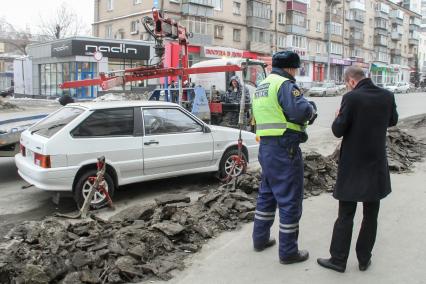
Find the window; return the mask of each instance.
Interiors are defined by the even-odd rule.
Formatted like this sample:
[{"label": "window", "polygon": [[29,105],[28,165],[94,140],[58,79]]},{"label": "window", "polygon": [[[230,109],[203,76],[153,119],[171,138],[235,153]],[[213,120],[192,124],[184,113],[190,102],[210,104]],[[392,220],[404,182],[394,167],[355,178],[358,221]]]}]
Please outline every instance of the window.
[{"label": "window", "polygon": [[213,4],[215,10],[222,11],[223,9],[223,0],[212,0],[212,4]]},{"label": "window", "polygon": [[[331,34],[338,35],[342,35],[342,24],[334,22],[331,22],[331,30]],[[326,29],[327,33],[329,32],[330,24],[330,23],[327,23],[327,25]]]},{"label": "window", "polygon": [[239,2],[235,2],[234,0],[233,5],[233,14],[236,15],[241,15],[241,3]]},{"label": "window", "polygon": [[249,41],[264,43],[269,43],[269,34],[268,32],[261,29],[254,28],[250,30],[249,30],[248,34],[249,38]]},{"label": "window", "polygon": [[288,35],[287,45],[294,47],[300,48],[302,49],[306,49],[307,47],[307,41],[306,37],[302,36],[294,35]]},{"label": "window", "polygon": [[177,109],[146,109],[143,111],[144,117],[144,123],[145,135],[159,135],[164,134],[183,133],[202,132],[202,126],[194,120],[184,113]]},{"label": "window", "polygon": [[107,0],[107,10],[109,11],[113,10],[113,0]]},{"label": "window", "polygon": [[105,28],[105,38],[110,39],[113,37],[112,29],[112,25],[106,25]]},{"label": "window", "polygon": [[131,34],[137,34],[138,32],[138,22],[136,21],[131,21]]},{"label": "window", "polygon": [[310,74],[310,67],[309,63],[305,62],[301,62],[300,67],[297,71],[297,76],[309,76]]},{"label": "window", "polygon": [[143,3],[142,2],[142,0],[133,0],[133,4],[135,5]]},{"label": "window", "polygon": [[320,43],[316,43],[316,53],[319,54],[321,53],[321,47]]},{"label": "window", "polygon": [[283,25],[284,23],[285,25],[285,13],[280,12],[279,14],[278,12],[278,23]]},{"label": "window", "polygon": [[289,25],[294,25],[306,28],[306,16],[305,14],[294,11],[290,11],[292,12],[288,12],[287,17],[286,23]]},{"label": "window", "polygon": [[191,32],[195,34],[212,35],[213,37],[213,27],[212,25],[207,23],[207,18],[201,17],[189,17],[187,18],[189,19],[184,22],[187,27],[188,32]]},{"label": "window", "polygon": [[239,29],[233,29],[233,40],[237,42],[240,42],[241,40],[241,30]]},{"label": "window", "polygon": [[41,136],[49,138],[51,137],[69,123],[85,111],[79,108],[69,107],[65,107],[56,112],[36,125],[30,128],[31,133],[36,133]]},{"label": "window", "polygon": [[318,0],[317,3],[317,11],[321,11],[321,1]]},{"label": "window", "polygon": [[134,134],[134,108],[123,108],[119,109],[113,109],[97,110],[72,131],[72,137],[100,137],[111,136],[109,137],[118,136],[129,136]]},{"label": "window", "polygon": [[317,22],[316,25],[316,30],[317,32],[321,32],[321,22]]},{"label": "window", "polygon": [[214,28],[214,37],[217,38],[222,39],[224,38],[223,34],[224,26],[222,25],[215,25]]},{"label": "window", "polygon": [[285,36],[279,35],[277,39],[277,43],[278,47],[283,48],[287,47],[286,46],[286,40]]},{"label": "window", "polygon": [[306,28],[308,32],[310,29],[310,22],[312,22],[308,19],[307,21],[306,19]]},{"label": "window", "polygon": [[336,43],[335,42],[331,42],[331,53],[335,54],[339,54],[339,55],[343,54],[343,48],[342,44]]}]

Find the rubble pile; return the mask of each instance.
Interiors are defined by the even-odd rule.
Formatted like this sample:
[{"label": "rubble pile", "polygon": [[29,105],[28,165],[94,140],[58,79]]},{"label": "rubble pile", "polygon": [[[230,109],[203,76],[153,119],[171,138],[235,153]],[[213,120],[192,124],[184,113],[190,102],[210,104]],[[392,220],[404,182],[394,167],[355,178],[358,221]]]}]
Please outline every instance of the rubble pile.
[{"label": "rubble pile", "polygon": [[0,110],[18,109],[20,108],[16,105],[6,101],[0,98]]},{"label": "rubble pile", "polygon": [[76,223],[50,218],[40,221],[25,222],[18,225],[7,234],[7,241],[0,243],[0,283],[111,283],[140,282],[155,278],[166,280],[171,278],[170,271],[176,269],[183,269],[183,261],[186,256],[199,250],[206,240],[225,230],[235,230],[241,222],[249,222],[253,220],[255,207],[255,197],[238,190],[222,186],[201,197],[191,204],[189,197],[181,195],[168,195],[157,198],[155,204],[133,206],[118,213],[106,221],[92,215],[92,219]]},{"label": "rubble pile", "polygon": [[[414,162],[417,162],[422,160],[426,152],[426,144],[418,140],[414,137],[408,134],[397,127],[393,127],[388,130],[387,139],[387,150],[389,169],[393,172],[405,172],[409,170]],[[423,119],[415,124],[419,126],[423,123],[425,123],[426,119]]]},{"label": "rubble pile", "polygon": [[[337,175],[337,163],[330,157],[325,157],[318,153],[315,152],[303,153],[304,159],[304,194],[305,198],[312,196],[316,196],[324,192],[332,192]],[[258,190],[261,178],[261,172],[260,169],[253,173],[248,173],[238,179],[238,183],[237,187],[247,193],[251,193]]]}]

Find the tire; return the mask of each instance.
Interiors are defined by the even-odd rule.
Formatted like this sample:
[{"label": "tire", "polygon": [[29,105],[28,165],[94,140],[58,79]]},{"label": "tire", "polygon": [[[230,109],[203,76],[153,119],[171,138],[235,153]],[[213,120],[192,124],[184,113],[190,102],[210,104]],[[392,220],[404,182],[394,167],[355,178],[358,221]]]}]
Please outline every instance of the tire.
[{"label": "tire", "polygon": [[[232,159],[233,156],[238,156],[238,150],[236,149],[230,149],[232,150],[227,150],[222,157],[222,158],[219,165],[219,170],[218,174],[220,179],[227,177],[230,172],[232,165],[233,162]],[[232,174],[230,175],[234,176],[238,176],[244,173],[245,173],[245,166],[242,170],[241,168],[236,171],[236,167],[234,170]],[[243,150],[242,152],[242,156],[243,160],[247,162],[247,157]]]},{"label": "tire", "polygon": [[324,98],[326,95],[327,97],[327,92],[325,90],[323,93]]},{"label": "tire", "polygon": [[[93,169],[84,172],[80,174],[76,183],[73,189],[74,199],[79,209],[82,207],[86,196],[90,188],[90,184],[87,178],[96,176],[97,170]],[[107,200],[105,196],[99,193],[95,193],[95,195],[89,207],[93,209],[98,209],[103,207],[107,205]],[[113,180],[111,176],[106,172],[105,173],[104,178],[104,182],[106,182],[105,188],[108,192],[111,198],[113,196],[115,188]]]}]

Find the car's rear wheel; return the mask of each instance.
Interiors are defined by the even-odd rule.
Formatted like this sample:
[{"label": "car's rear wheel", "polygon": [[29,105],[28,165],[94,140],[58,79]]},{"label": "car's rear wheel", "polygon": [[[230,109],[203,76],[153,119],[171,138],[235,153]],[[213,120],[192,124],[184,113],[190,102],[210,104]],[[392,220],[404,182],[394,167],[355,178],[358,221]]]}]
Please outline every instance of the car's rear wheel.
[{"label": "car's rear wheel", "polygon": [[[96,177],[97,172],[94,168],[83,173],[79,176],[74,188],[74,198],[77,204],[78,208],[80,208],[83,206],[85,199],[88,195],[94,182],[89,177]],[[93,209],[98,209],[104,207],[108,203],[106,195],[100,192],[96,191],[89,206]],[[106,172],[104,176],[104,180],[99,184],[104,186],[105,189],[111,197],[114,193],[114,183],[110,175]]]},{"label": "car's rear wheel", "polygon": [[244,173],[246,169],[247,157],[244,153],[244,152],[241,153],[243,161],[243,163],[238,163],[238,150],[236,149],[230,149],[232,150],[227,150],[223,156],[220,162],[219,169],[219,178],[223,179],[230,176],[235,177],[240,175]]},{"label": "car's rear wheel", "polygon": [[325,90],[323,93],[323,96],[327,96],[327,92]]}]

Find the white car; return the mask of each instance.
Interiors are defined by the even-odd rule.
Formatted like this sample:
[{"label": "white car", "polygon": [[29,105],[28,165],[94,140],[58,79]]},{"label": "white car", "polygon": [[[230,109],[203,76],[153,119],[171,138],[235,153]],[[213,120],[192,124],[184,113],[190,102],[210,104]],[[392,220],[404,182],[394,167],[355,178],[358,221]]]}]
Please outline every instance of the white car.
[{"label": "white car", "polygon": [[[163,102],[143,101],[112,101],[69,104],[50,115],[22,133],[20,141],[22,151],[14,157],[20,176],[29,183],[43,190],[57,192],[72,192],[77,204],[81,206],[91,186],[88,178],[96,175],[96,162],[98,157],[105,156],[107,167],[105,178],[105,186],[111,196],[118,187],[126,184],[203,172],[217,172],[221,176],[242,174],[243,168],[235,165],[239,131],[231,128],[208,125],[177,104]],[[256,161],[259,147],[254,133],[243,131],[243,158],[248,162]],[[106,196],[97,192],[90,204],[94,207],[100,207],[106,204]]]},{"label": "white car", "polygon": [[388,85],[385,85],[384,88],[394,93],[408,93],[410,90],[410,84],[406,82],[402,82],[398,83]]},{"label": "white car", "polygon": [[336,83],[332,82],[323,82],[325,83],[319,82],[321,83],[317,83],[311,88],[310,88],[308,92],[309,96],[322,96],[339,95],[341,91],[340,87],[334,84]]}]

